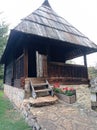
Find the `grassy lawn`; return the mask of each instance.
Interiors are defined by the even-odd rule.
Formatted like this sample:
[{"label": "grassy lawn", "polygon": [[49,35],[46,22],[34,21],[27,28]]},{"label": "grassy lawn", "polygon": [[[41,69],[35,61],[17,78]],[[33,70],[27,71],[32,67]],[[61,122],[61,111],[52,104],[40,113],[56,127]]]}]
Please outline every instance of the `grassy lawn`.
[{"label": "grassy lawn", "polygon": [[9,100],[4,97],[3,91],[0,91],[0,130],[31,130],[31,128],[26,124],[24,120],[20,115],[13,107]]},{"label": "grassy lawn", "polygon": [[0,89],[3,89],[3,81],[4,80],[0,79]]}]

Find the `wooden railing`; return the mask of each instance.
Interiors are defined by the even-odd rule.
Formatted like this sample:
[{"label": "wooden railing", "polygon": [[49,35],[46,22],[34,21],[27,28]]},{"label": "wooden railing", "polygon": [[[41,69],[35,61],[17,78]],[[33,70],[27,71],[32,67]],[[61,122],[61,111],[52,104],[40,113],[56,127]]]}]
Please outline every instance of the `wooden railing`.
[{"label": "wooden railing", "polygon": [[88,78],[87,71],[87,67],[80,65],[65,64],[61,63],[55,63],[51,62],[49,63],[48,64],[48,76],[51,77],[65,77],[80,78],[86,78],[87,79]]}]

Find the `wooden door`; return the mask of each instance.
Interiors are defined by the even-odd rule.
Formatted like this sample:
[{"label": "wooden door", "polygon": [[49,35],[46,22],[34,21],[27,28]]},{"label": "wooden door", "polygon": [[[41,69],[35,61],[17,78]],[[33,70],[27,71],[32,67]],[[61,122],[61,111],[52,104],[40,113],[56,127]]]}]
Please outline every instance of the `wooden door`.
[{"label": "wooden door", "polygon": [[38,50],[36,53],[36,61],[37,73],[37,77],[47,77],[47,56],[42,54],[39,54]]}]

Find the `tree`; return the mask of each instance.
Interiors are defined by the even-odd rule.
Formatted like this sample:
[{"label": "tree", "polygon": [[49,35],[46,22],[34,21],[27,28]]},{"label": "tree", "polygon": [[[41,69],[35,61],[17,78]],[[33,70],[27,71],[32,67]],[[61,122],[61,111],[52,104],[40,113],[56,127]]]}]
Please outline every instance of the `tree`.
[{"label": "tree", "polygon": [[88,71],[89,77],[90,79],[95,78],[97,77],[97,68],[92,66],[93,67],[88,67]]},{"label": "tree", "polygon": [[6,42],[7,42],[8,34],[8,25],[5,24],[5,22],[1,22],[0,25],[0,59],[1,57],[1,56],[5,48]]},{"label": "tree", "polygon": [[[1,58],[1,57],[5,48],[7,42],[8,34],[8,25],[2,20],[0,20],[0,60]],[[0,83],[3,78],[3,65],[0,65]]]}]

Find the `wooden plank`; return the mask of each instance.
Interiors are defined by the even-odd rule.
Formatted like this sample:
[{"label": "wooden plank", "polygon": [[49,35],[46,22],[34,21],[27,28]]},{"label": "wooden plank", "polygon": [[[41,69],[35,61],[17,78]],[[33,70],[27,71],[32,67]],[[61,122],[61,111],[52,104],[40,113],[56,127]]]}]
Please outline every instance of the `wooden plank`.
[{"label": "wooden plank", "polygon": [[38,84],[33,84],[34,87],[41,86],[45,86],[49,84],[45,83],[40,83]]},{"label": "wooden plank", "polygon": [[47,89],[45,89],[35,90],[36,93],[41,92],[48,92],[53,90],[50,88]]}]

